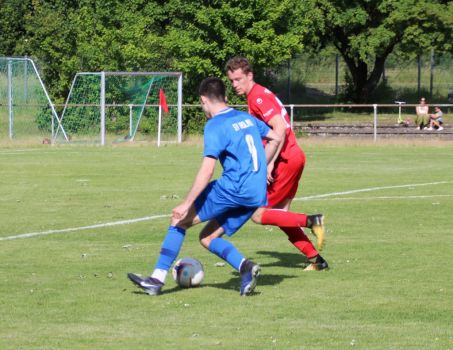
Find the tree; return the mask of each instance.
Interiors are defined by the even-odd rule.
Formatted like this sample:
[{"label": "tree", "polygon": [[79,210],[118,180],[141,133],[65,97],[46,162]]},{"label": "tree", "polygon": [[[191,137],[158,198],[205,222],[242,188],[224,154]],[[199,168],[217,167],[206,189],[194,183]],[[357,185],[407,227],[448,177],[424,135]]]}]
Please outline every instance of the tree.
[{"label": "tree", "polygon": [[128,71],[153,69],[157,70],[163,67],[161,57],[161,47],[159,43],[161,34],[162,5],[152,1],[136,0],[123,1],[117,0],[106,1],[102,0],[56,0],[52,1],[33,1],[25,17],[24,26],[26,30],[24,36],[28,44],[15,50],[20,54],[37,57],[47,85],[55,100],[61,102],[66,97],[71,81],[76,73],[82,71]]},{"label": "tree", "polygon": [[255,0],[251,1],[229,0],[24,0],[20,6],[18,1],[1,0],[9,6],[0,9],[5,14],[12,12],[17,20],[17,26],[12,28],[7,21],[0,22],[0,26],[10,28],[3,43],[8,52],[36,57],[50,91],[56,101],[61,102],[67,94],[71,80],[76,72],[83,71],[151,70],[155,71],[170,70],[183,72],[185,77],[184,95],[187,102],[197,101],[197,88],[200,81],[208,75],[224,76],[223,67],[229,57],[238,54],[246,55],[254,64],[258,76],[263,74],[265,70],[286,60],[303,48],[302,39],[319,19],[314,18],[311,9],[314,0]]},{"label": "tree", "polygon": [[30,4],[29,1],[0,0],[0,55],[9,56],[17,55],[16,45],[17,46],[19,41],[23,39],[25,32],[25,28],[24,26],[25,22],[24,17]]},{"label": "tree", "polygon": [[[288,59],[296,52],[302,49],[301,39],[306,31],[304,12],[309,12],[300,5],[300,1],[292,0],[279,1],[275,0],[265,0],[245,1],[235,0],[223,1],[169,0],[165,6],[168,21],[165,26],[165,36],[163,44],[166,60],[173,69],[183,71],[185,75],[186,81],[191,83],[187,87],[189,91],[185,96],[193,100],[197,98],[196,88],[201,80],[208,75],[224,76],[223,68],[227,60],[234,55],[241,54],[247,56],[254,64],[258,75],[262,74],[266,67],[273,66]],[[288,9],[300,8],[299,16],[294,16],[293,12]]]},{"label": "tree", "polygon": [[372,93],[376,88],[383,73],[385,61],[390,53],[400,44],[411,50],[425,50],[430,47],[440,47],[447,48],[451,43],[451,27],[453,12],[453,7],[449,1],[427,0],[379,0],[375,1],[365,0],[340,0],[336,1],[322,0],[316,0],[318,10],[324,19],[318,28],[318,35],[321,45],[333,44],[342,56],[349,70],[350,82],[348,89],[348,98],[357,103],[369,102]]},{"label": "tree", "polygon": [[50,89],[57,102],[61,102],[66,91],[66,86],[70,83],[64,84],[62,77],[68,78],[68,73],[66,68],[70,63],[75,53],[76,44],[74,34],[74,27],[69,19],[75,5],[69,0],[61,0],[50,3],[51,2],[30,1],[30,5],[24,15],[24,23],[25,33],[16,47],[17,54],[31,56],[38,59],[39,64],[44,76],[43,78]]},{"label": "tree", "polygon": [[[214,0],[201,2],[194,0],[168,0],[165,5],[165,12],[168,19],[164,24],[163,50],[165,62],[173,69],[184,73],[184,101],[189,103],[198,101],[197,87],[202,79],[209,76],[225,77],[224,67],[227,60],[233,56],[240,54],[246,56],[253,62],[257,78],[262,79],[266,69],[286,60],[303,48],[301,41],[307,31],[308,23],[312,23],[310,18],[302,15],[308,11],[308,7],[302,7],[299,0],[256,0],[252,1],[230,0]],[[184,112],[185,131],[193,132],[200,131],[205,116],[195,111]],[[245,103],[229,90],[228,95],[230,104]],[[297,8],[301,11],[295,12],[287,10]]]}]

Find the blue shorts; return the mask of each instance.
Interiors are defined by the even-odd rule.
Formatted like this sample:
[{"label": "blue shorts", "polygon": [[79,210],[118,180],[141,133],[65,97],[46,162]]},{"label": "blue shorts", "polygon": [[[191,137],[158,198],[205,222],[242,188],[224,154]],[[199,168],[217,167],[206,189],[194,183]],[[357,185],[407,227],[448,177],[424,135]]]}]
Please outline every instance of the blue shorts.
[{"label": "blue shorts", "polygon": [[252,215],[258,207],[250,207],[240,206],[236,203],[221,195],[219,191],[217,181],[210,182],[203,192],[198,196],[194,204],[200,219],[203,222],[215,219],[224,230],[226,235],[231,236],[242,227],[245,223]]}]

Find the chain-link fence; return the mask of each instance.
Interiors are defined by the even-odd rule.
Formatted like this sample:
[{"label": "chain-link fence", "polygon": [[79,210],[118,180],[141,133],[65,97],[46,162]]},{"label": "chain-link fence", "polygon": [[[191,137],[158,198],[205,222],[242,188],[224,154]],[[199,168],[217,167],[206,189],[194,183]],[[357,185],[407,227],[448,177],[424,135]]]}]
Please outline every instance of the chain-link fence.
[{"label": "chain-link fence", "polygon": [[[415,56],[409,59],[396,53],[388,56],[380,83],[373,95],[371,103],[392,103],[396,101],[403,101],[407,103],[416,103],[421,96],[425,96],[434,103],[446,103],[449,92],[453,89],[453,58],[452,54],[431,51],[419,56]],[[274,89],[284,103],[290,104],[331,103],[339,102],[344,95],[348,70],[342,58],[334,52],[315,55],[299,55],[276,68],[274,75]]]}]

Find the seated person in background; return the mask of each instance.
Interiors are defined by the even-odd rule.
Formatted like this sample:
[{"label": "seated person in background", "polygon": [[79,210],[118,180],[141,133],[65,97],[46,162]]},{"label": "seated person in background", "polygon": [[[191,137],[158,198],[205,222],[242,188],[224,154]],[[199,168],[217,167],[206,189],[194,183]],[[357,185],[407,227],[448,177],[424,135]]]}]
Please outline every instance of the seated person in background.
[{"label": "seated person in background", "polygon": [[430,105],[426,104],[426,100],[423,96],[420,101],[420,104],[416,106],[416,115],[415,119],[416,129],[418,130],[422,130],[426,126],[429,124],[429,116],[428,112],[429,110],[429,106]]},{"label": "seated person in background", "polygon": [[443,130],[443,125],[442,127],[443,121],[443,113],[441,109],[441,108],[436,106],[435,109],[435,114],[430,114],[430,123],[428,128],[424,128],[428,130],[432,130],[436,129],[439,130]]}]

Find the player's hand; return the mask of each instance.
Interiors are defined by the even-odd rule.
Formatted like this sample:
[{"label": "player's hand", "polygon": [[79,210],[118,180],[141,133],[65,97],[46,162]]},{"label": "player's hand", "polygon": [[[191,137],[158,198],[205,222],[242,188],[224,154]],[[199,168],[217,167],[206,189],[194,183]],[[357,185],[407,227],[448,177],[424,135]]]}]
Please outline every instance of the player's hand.
[{"label": "player's hand", "polygon": [[274,164],[273,163],[269,163],[267,167],[267,183],[268,185],[272,183],[274,180],[273,172],[274,168]]},{"label": "player's hand", "polygon": [[172,210],[172,214],[173,218],[178,220],[179,221],[183,219],[187,216],[190,206],[184,203],[183,203],[179,205]]},{"label": "player's hand", "polygon": [[269,186],[272,182],[273,184],[274,179],[271,173],[270,175],[268,172],[267,179],[267,183]]}]

